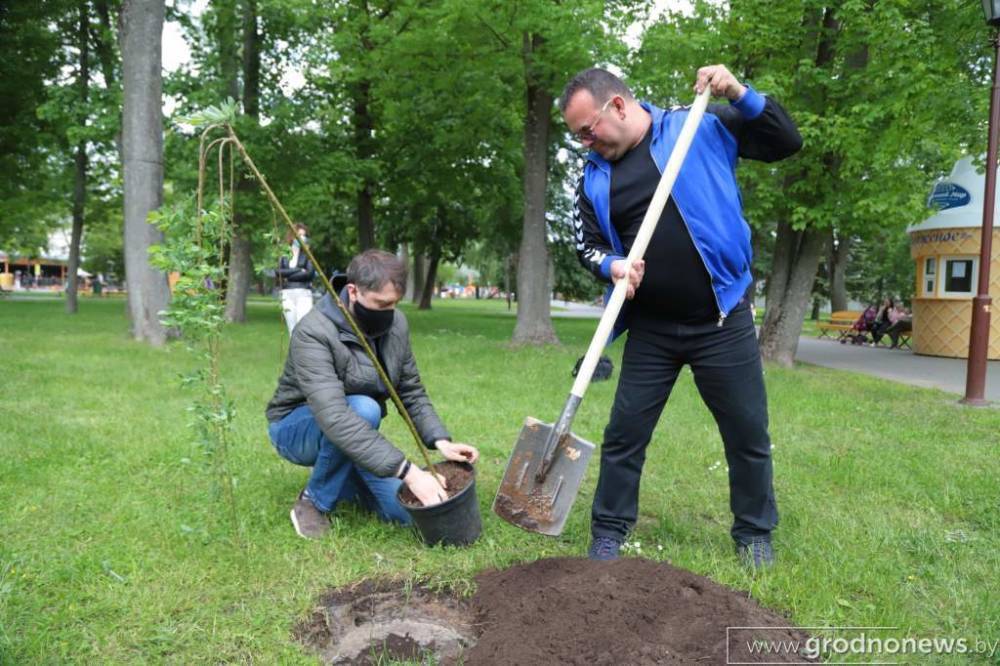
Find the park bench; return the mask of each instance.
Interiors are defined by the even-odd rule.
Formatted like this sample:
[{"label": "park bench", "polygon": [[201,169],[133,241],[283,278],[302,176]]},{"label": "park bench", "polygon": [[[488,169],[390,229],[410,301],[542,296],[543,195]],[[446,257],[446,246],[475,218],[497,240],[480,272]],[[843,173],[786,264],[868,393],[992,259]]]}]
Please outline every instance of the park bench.
[{"label": "park bench", "polygon": [[836,311],[831,313],[829,319],[816,325],[819,332],[819,338],[827,337],[834,340],[833,334],[836,334],[836,340],[842,340],[848,336],[852,330],[853,325],[863,313],[859,311]]},{"label": "park bench", "polygon": [[[912,350],[911,343],[912,329],[908,331],[902,331],[898,333],[898,339],[896,348],[901,350],[905,348]],[[889,345],[885,341],[889,339],[887,335],[881,339],[877,346],[883,346],[888,347]]]}]

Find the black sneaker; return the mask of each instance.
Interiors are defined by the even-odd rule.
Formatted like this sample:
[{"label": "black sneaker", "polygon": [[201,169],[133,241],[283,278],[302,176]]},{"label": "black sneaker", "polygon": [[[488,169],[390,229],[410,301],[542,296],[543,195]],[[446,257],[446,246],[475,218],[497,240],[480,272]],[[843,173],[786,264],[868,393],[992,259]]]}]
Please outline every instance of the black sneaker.
[{"label": "black sneaker", "polygon": [[330,527],[328,516],[317,509],[304,489],[300,494],[290,513],[291,521],[298,536],[309,539],[317,539],[322,537],[329,531]]},{"label": "black sneaker", "polygon": [[737,543],[737,554],[746,567],[752,570],[757,570],[769,568],[774,565],[774,553],[769,535],[760,537],[755,537],[744,543]]},{"label": "black sneaker", "polygon": [[606,561],[611,561],[619,559],[619,554],[621,542],[610,537],[596,537],[593,540],[588,553],[589,560]]}]

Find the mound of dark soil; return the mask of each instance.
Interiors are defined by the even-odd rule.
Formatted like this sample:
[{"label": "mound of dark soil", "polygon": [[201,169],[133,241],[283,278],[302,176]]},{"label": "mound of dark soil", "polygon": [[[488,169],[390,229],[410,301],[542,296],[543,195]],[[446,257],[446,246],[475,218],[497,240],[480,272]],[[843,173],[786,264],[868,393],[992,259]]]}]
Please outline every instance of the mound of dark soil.
[{"label": "mound of dark soil", "polygon": [[776,654],[751,653],[748,643],[755,639],[805,643],[808,636],[775,612],[762,608],[746,595],[670,565],[631,557],[614,562],[592,562],[584,559],[560,558],[541,560],[498,571],[487,571],[477,576],[478,590],[469,600],[437,595],[421,589],[403,590],[401,584],[366,583],[330,593],[313,615],[295,630],[298,638],[320,653],[325,663],[346,664],[385,663],[387,659],[426,661],[445,664],[488,665],[606,665],[684,663],[802,663],[803,657],[790,651]]},{"label": "mound of dark soil", "polygon": [[[728,661],[802,662],[801,655],[750,655],[746,646],[748,631],[730,631],[727,642],[727,627],[783,627],[790,624],[785,617],[763,608],[744,594],[670,565],[637,558],[626,558],[613,562],[594,562],[583,559],[561,558],[542,560],[499,571],[486,572],[477,577],[478,590],[472,601],[480,631],[476,645],[466,654],[466,664],[551,664],[608,665],[692,662],[724,665]],[[790,628],[755,632],[754,638],[806,641],[805,633]]]}]

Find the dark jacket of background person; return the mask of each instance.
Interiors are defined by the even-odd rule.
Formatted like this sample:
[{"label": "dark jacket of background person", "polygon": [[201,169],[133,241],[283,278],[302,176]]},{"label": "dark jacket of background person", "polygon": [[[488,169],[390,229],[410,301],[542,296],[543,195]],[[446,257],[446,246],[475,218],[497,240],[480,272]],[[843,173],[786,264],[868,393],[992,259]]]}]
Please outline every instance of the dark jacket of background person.
[{"label": "dark jacket of background person", "polygon": [[[291,335],[289,353],[277,389],[266,410],[268,422],[278,421],[299,406],[307,403],[324,434],[359,466],[379,476],[386,477],[397,473],[405,455],[349,407],[346,401],[346,395],[368,395],[384,404],[389,394],[348,323],[330,295],[326,295],[298,324]],[[392,326],[387,333],[374,340],[369,339],[383,363],[386,372],[412,419],[423,442],[431,449],[437,439],[450,439],[450,435],[434,410],[420,379],[411,347],[407,320],[401,311],[396,308]]]},{"label": "dark jacket of background person", "polygon": [[295,265],[290,265],[290,257],[282,256],[279,260],[278,274],[282,279],[281,289],[311,289],[313,280],[317,274],[314,267],[308,257],[305,253],[300,253]]}]

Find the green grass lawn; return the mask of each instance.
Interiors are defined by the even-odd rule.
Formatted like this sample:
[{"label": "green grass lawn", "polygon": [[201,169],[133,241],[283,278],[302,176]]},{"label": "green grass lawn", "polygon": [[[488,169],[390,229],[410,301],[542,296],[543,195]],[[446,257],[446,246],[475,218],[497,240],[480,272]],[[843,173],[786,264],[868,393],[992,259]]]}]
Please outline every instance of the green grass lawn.
[{"label": "green grass lawn", "polygon": [[[555,539],[524,533],[500,521],[488,509],[524,416],[554,420],[571,385],[570,370],[594,331],[594,320],[556,319],[561,348],[515,349],[507,345],[514,323],[501,302],[438,301],[431,313],[407,309],[422,375],[438,410],[456,437],[482,448],[478,487],[485,528],[482,540],[468,550],[427,549],[407,530],[385,526],[351,508],[336,517],[329,539],[311,543],[294,536],[287,514],[308,473],[277,458],[267,438],[263,411],[280,370],[287,338],[276,304],[252,303],[249,324],[228,329],[223,374],[237,410],[232,462],[245,548],[235,548],[226,536],[226,521],[188,424],[191,395],[179,388],[178,375],[195,364],[180,343],[156,350],[127,340],[124,300],[86,300],[75,318],[63,315],[61,301],[0,301],[3,389],[0,404],[0,663],[316,663],[289,634],[325,589],[372,576],[394,576],[465,588],[477,571],[543,557],[583,555],[588,544],[589,507],[599,465],[593,460],[564,535]],[[802,625],[900,626],[900,635],[1000,640],[1000,465],[997,454],[999,412],[959,408],[951,395],[804,365],[793,370],[767,368],[777,496],[782,517],[775,539],[780,565],[769,574],[751,577],[738,566],[731,550],[725,464],[719,435],[686,370],[654,435],[645,469],[637,533],[644,557],[659,558],[749,593]],[[607,382],[592,385],[573,428],[580,435],[599,443],[615,387]],[[390,438],[414,455],[401,420],[392,414],[384,427]],[[617,371],[622,342],[611,348]]]}]

